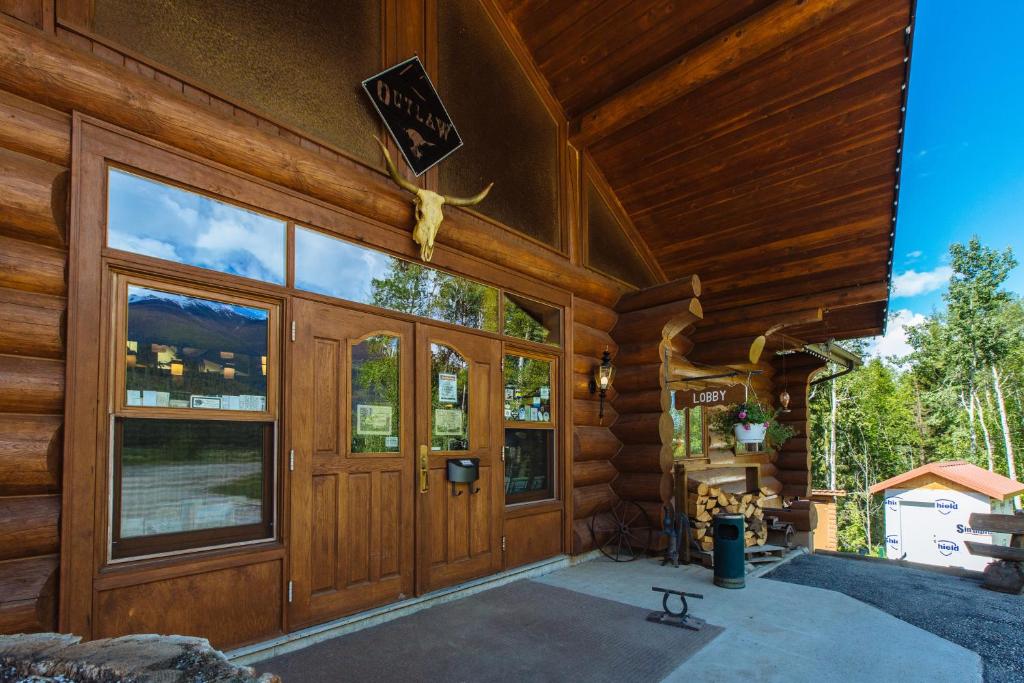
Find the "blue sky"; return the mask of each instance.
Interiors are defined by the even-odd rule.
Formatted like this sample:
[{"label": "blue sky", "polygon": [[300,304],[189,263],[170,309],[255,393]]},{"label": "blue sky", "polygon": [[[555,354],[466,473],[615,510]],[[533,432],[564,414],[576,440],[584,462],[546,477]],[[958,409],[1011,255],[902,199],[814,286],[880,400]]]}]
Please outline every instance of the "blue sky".
[{"label": "blue sky", "polygon": [[[942,306],[941,295],[948,277],[947,252],[950,243],[965,241],[976,233],[985,245],[1000,249],[1012,247],[1019,260],[1024,261],[1024,48],[1024,0],[918,0],[898,211],[894,266],[894,289],[890,310],[896,317],[890,322],[888,334],[878,345],[879,355],[904,352],[903,324],[919,321],[921,317]],[[1024,265],[1013,272],[1007,287],[1024,295]]]}]

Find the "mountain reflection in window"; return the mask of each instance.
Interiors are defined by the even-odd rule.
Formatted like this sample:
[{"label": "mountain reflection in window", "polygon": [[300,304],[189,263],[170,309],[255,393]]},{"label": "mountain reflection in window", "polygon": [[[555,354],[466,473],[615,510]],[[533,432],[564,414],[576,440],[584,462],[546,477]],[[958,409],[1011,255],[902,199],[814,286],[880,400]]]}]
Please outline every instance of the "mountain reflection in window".
[{"label": "mountain reflection in window", "polygon": [[497,331],[498,291],[494,288],[422,265],[397,258],[314,231],[295,227],[295,286],[300,289],[449,323],[493,332]]},{"label": "mountain reflection in window", "polygon": [[126,405],[160,408],[193,408],[260,411],[267,411],[268,310],[168,292],[130,284],[128,288],[127,339],[125,365],[126,387]]},{"label": "mountain reflection in window", "polygon": [[112,168],[108,171],[108,212],[107,239],[110,247],[148,256],[277,284],[285,284],[285,257],[286,225],[283,221],[176,187]]}]

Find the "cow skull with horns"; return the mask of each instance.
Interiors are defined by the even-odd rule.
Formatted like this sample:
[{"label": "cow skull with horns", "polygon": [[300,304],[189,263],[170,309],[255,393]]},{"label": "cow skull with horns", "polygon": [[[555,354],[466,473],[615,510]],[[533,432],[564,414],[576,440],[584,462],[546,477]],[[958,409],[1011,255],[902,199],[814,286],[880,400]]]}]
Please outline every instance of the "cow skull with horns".
[{"label": "cow skull with horns", "polygon": [[414,195],[416,224],[413,233],[413,239],[421,247],[421,259],[427,262],[431,260],[436,236],[443,218],[443,205],[468,206],[477,204],[485,198],[493,185],[492,182],[478,194],[468,198],[450,197],[419,187],[400,175],[385,145],[375,137],[382,150],[390,176],[397,185]]}]

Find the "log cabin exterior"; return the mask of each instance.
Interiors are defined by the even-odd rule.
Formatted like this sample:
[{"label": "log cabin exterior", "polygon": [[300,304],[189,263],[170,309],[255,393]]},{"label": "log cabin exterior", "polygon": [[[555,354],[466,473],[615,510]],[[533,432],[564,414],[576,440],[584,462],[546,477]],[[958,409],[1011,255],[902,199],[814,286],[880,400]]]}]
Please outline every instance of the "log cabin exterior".
[{"label": "log cabin exterior", "polygon": [[[0,18],[0,633],[57,630],[95,637],[155,631],[200,635],[227,649],[560,554],[580,555],[595,548],[589,522],[621,500],[637,501],[656,522],[673,493],[673,385],[699,388],[736,382],[699,380],[708,367],[734,369],[764,401],[787,389],[793,398],[785,420],[799,432],[779,453],[730,454],[705,434],[698,456],[726,467],[752,462],[780,504],[810,496],[806,388],[825,362],[812,345],[880,333],[886,320],[912,19],[910,0],[703,0],[699,2],[559,3],[536,0],[380,0],[302,4],[281,12],[275,3],[127,3],[116,0],[2,0]],[[385,134],[359,87],[360,81],[414,54],[419,54],[467,145],[415,181],[428,189],[466,197],[493,180],[490,198],[474,208],[447,207],[430,270],[421,269],[411,200],[388,177],[372,136]],[[132,493],[125,472],[143,473],[171,442],[222,446],[199,478],[234,471],[188,514],[159,512],[161,476]],[[458,311],[402,305],[384,291],[388,278],[411,271],[447,292]],[[198,330],[196,306],[234,320],[231,333],[164,344],[175,325]],[[603,409],[588,383],[606,348],[619,369]],[[458,490],[444,478],[448,458],[478,458],[480,479]],[[356,387],[355,370],[391,357],[384,385]],[[177,217],[160,242],[147,226],[172,213]],[[762,356],[751,362],[751,341],[773,327]],[[359,400],[384,402],[387,410],[361,412]],[[378,288],[370,292],[339,289],[349,280]]]}]

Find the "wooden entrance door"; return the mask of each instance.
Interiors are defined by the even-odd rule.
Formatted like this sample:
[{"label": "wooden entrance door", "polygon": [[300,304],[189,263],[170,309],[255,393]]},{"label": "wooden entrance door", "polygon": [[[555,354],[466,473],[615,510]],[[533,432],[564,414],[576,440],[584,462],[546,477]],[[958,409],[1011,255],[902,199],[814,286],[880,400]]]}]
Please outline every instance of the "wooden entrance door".
[{"label": "wooden entrance door", "polygon": [[[503,504],[503,473],[501,459],[501,407],[498,403],[501,389],[500,346],[496,340],[418,323],[416,327],[417,379],[417,456],[417,593],[423,593],[498,571],[502,568],[501,527]],[[449,459],[479,459],[479,480],[473,483],[453,485],[447,480],[446,469]]]},{"label": "wooden entrance door", "polygon": [[384,317],[297,299],[294,306],[295,340],[291,345],[291,376],[288,394],[291,436],[288,448],[294,448],[294,468],[290,473],[290,575],[292,592],[289,614],[290,628],[321,621],[404,598],[413,594],[414,473],[413,324]]}]

